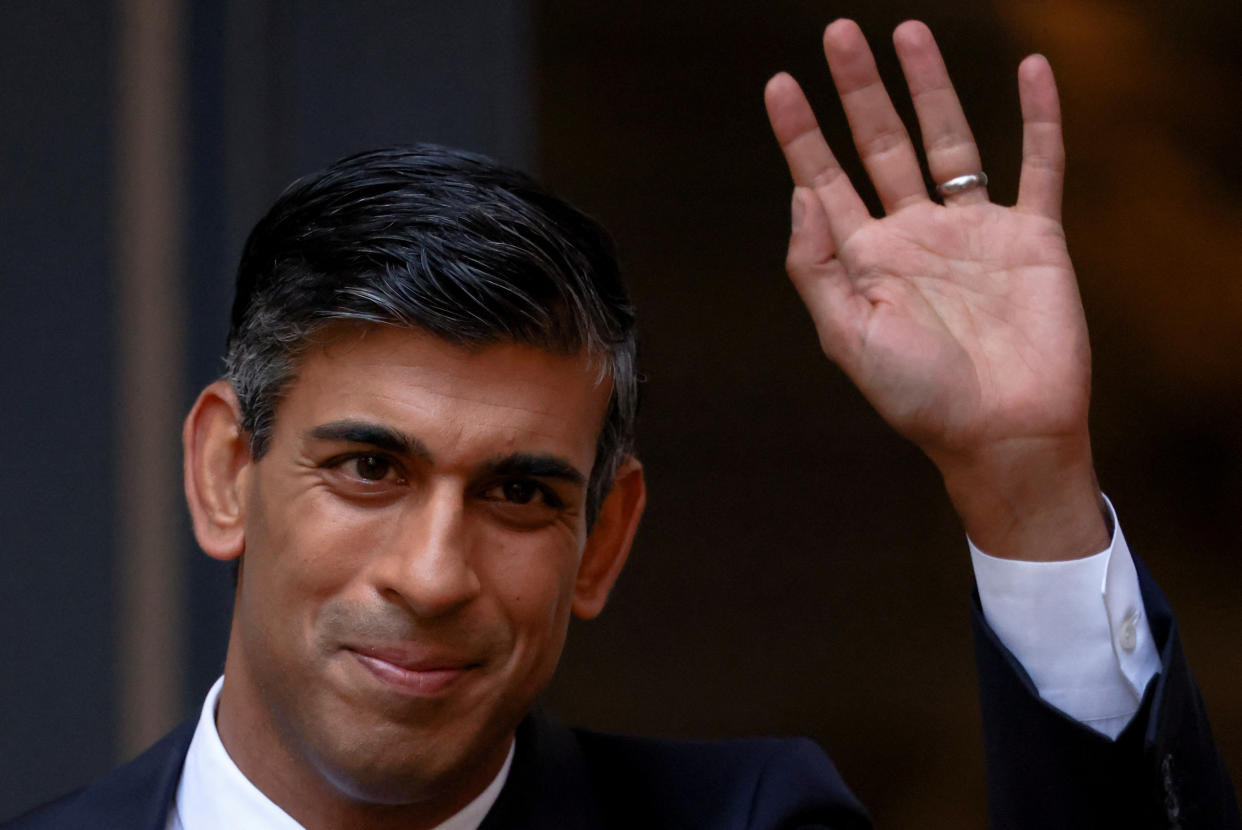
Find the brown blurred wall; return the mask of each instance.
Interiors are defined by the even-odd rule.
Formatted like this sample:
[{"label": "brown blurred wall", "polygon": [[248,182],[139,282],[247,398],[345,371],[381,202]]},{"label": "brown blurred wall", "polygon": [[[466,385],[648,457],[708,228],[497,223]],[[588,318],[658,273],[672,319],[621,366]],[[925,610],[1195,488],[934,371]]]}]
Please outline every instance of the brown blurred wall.
[{"label": "brown blurred wall", "polygon": [[1242,561],[1242,335],[1242,129],[1237,121],[1242,8],[1237,2],[1170,4],[1124,0],[1054,0],[988,4],[959,2],[573,3],[542,0],[535,16],[540,171],[547,182],[589,209],[615,231],[643,321],[647,388],[639,441],[652,492],[648,516],[613,602],[600,620],[576,628],[548,703],[558,714],[599,728],[683,736],[810,733],[827,748],[881,827],[983,827],[983,770],[967,611],[971,580],[964,542],[931,465],[884,427],[816,347],[813,331],[781,271],[790,185],[762,113],[761,86],[774,71],[788,69],[805,82],[832,144],[845,156],[850,143],[818,48],[821,28],[836,16],[854,16],[872,39],[891,90],[901,86],[887,35],[905,17],[921,17],[936,31],[974,127],[998,202],[1014,199],[1020,144],[1015,69],[1023,54],[1040,50],[1050,57],[1061,87],[1070,165],[1064,214],[1095,344],[1094,433],[1100,477],[1137,555],[1153,569],[1179,612],[1184,639],[1235,780],[1242,771]]}]

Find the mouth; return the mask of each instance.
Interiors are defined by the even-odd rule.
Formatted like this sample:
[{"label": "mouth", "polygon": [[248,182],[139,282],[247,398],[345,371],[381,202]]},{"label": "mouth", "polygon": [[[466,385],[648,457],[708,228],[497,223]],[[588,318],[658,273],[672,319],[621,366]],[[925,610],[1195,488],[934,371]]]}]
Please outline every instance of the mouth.
[{"label": "mouth", "polygon": [[391,690],[412,697],[433,697],[446,692],[479,666],[479,663],[455,656],[430,654],[415,654],[403,649],[355,646],[344,649],[375,678]]}]

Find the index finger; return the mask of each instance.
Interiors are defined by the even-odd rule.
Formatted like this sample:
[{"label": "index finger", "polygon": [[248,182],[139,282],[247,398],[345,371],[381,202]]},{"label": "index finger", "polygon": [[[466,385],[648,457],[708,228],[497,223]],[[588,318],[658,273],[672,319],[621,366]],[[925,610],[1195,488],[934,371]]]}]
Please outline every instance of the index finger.
[{"label": "index finger", "polygon": [[782,72],[770,79],[765,89],[765,103],[772,128],[796,185],[812,188],[820,199],[828,213],[831,233],[839,243],[871,216],[829,147],[803,91],[793,77]]}]

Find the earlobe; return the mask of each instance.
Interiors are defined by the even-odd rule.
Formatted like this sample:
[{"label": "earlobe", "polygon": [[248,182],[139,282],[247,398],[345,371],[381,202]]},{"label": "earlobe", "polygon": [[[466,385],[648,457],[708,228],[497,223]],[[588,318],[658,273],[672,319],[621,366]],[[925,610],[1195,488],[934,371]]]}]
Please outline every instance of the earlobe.
[{"label": "earlobe", "polygon": [[645,483],[642,465],[636,458],[630,457],[623,463],[603,504],[594,526],[587,540],[574,589],[572,609],[575,616],[585,619],[593,618],[601,612],[628,556],[646,501]]},{"label": "earlobe", "polygon": [[236,559],[245,550],[244,509],[245,488],[251,460],[248,440],[241,428],[240,406],[229,382],[221,380],[211,384],[202,391],[186,419],[183,429],[184,487],[196,538],[201,548],[211,557],[222,560]]}]

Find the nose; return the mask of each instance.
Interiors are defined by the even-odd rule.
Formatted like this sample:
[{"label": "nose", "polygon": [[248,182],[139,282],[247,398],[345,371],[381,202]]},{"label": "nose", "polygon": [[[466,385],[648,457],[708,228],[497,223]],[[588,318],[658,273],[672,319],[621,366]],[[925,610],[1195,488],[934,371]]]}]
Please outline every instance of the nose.
[{"label": "nose", "polygon": [[377,588],[383,593],[407,606],[416,617],[429,618],[443,616],[465,606],[480,594],[481,584],[474,567],[469,524],[462,495],[450,486],[432,488],[425,499],[407,509],[392,534],[375,570]]}]

